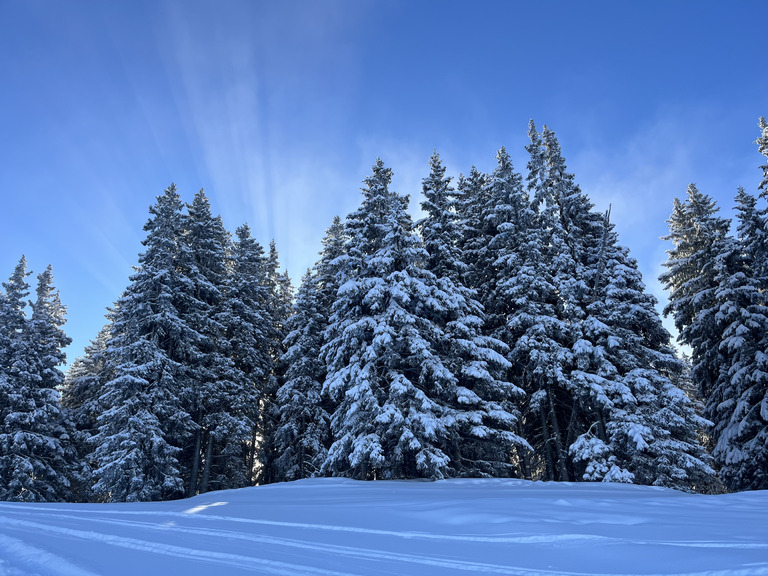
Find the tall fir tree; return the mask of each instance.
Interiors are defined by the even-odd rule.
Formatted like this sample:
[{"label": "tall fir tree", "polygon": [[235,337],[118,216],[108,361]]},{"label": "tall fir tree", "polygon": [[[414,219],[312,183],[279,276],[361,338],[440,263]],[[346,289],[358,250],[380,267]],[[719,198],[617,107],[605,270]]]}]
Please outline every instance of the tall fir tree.
[{"label": "tall fir tree", "polygon": [[33,501],[63,501],[74,497],[73,488],[78,482],[77,456],[72,440],[73,428],[61,408],[58,387],[62,384],[64,376],[59,366],[65,362],[64,348],[72,341],[61,329],[65,322],[65,310],[53,285],[52,271],[50,266],[39,276],[31,318],[26,318],[24,298],[28,295],[26,260],[22,257],[9,281],[3,284],[6,292],[0,300],[0,318],[3,327],[0,333],[0,406],[0,500]]},{"label": "tall fir tree", "polygon": [[272,352],[274,338],[271,308],[271,293],[263,247],[252,237],[250,228],[246,223],[237,228],[233,252],[233,267],[228,290],[228,305],[233,321],[226,324],[229,353],[234,363],[239,384],[246,392],[245,396],[251,398],[246,407],[248,416],[256,425],[246,443],[246,466],[251,484],[257,482],[258,460],[258,451],[260,447],[260,415],[262,398],[273,386],[275,361]]},{"label": "tall fir tree", "polygon": [[[530,447],[517,433],[519,414],[518,406],[523,391],[508,380],[511,364],[503,357],[509,348],[499,339],[484,334],[485,313],[476,296],[477,292],[464,285],[470,268],[460,248],[463,238],[460,217],[467,223],[471,217],[466,212],[460,216],[456,208],[477,210],[477,204],[466,195],[462,204],[458,202],[438,154],[434,153],[430,160],[431,174],[421,182],[424,199],[421,206],[427,216],[416,225],[423,239],[428,256],[424,267],[434,274],[440,290],[453,296],[452,306],[446,308],[439,318],[446,338],[436,350],[446,367],[456,378],[456,396],[451,402],[456,414],[452,432],[450,454],[454,474],[468,476],[519,476],[523,474],[521,457]],[[499,152],[504,166],[489,178],[488,191],[465,186],[465,195],[475,190],[485,193],[492,207],[495,202],[509,200],[493,186],[503,187],[501,180],[508,177],[514,179],[509,158],[503,150]],[[482,206],[478,216],[482,219],[486,217]],[[483,276],[489,276],[493,271],[484,271]],[[484,230],[476,230],[478,237]]]},{"label": "tall fir tree", "polygon": [[[695,405],[681,388],[683,366],[676,358],[670,344],[670,335],[663,327],[655,307],[656,299],[647,293],[635,260],[629,256],[629,251],[618,244],[618,238],[606,214],[590,303],[586,310],[588,315],[582,324],[581,338],[574,347],[578,370],[574,375],[589,386],[589,394],[598,398],[599,411],[583,422],[582,432],[570,448],[581,477],[587,480],[630,481],[634,483],[669,487],[689,491],[711,491],[715,485],[711,459],[699,439],[708,422],[697,414]],[[581,400],[577,407],[588,404]]]},{"label": "tall fir tree", "polygon": [[[673,212],[668,221],[670,232],[665,238],[673,243],[673,248],[668,251],[668,260],[664,265],[668,270],[659,277],[669,292],[669,302],[663,311],[666,315],[673,315],[675,324],[680,332],[679,341],[692,347],[693,377],[698,383],[702,396],[709,398],[716,383],[722,363],[722,358],[719,348],[722,332],[717,323],[717,285],[715,265],[717,255],[722,249],[727,236],[729,225],[727,220],[717,215],[719,209],[710,197],[700,192],[692,183],[687,190],[687,199],[683,202],[675,199]],[[708,401],[706,416],[713,416],[714,405]]]},{"label": "tall fir tree", "polygon": [[[553,132],[546,127],[539,136],[530,124],[529,188],[533,191],[535,213],[532,242],[522,252],[542,259],[543,267],[536,289],[528,291],[545,298],[527,298],[526,308],[545,314],[534,321],[524,314],[518,324],[513,314],[512,326],[525,327],[531,332],[517,335],[516,350],[529,354],[529,362],[544,362],[544,366],[529,365],[525,373],[534,375],[528,423],[536,440],[543,443],[544,471],[547,478],[634,482],[694,490],[710,484],[713,473],[704,450],[698,441],[698,429],[704,424],[674,381],[681,368],[668,344],[669,337],[655,310],[655,299],[646,293],[635,262],[619,244],[608,215],[600,215],[567,170],[560,146]],[[543,241],[536,241],[537,234],[543,234]],[[529,277],[529,272],[517,276]]]},{"label": "tall fir tree", "polygon": [[188,207],[187,230],[182,239],[189,249],[190,264],[186,274],[190,281],[190,306],[186,313],[190,325],[200,337],[197,347],[197,354],[187,366],[191,386],[187,398],[190,403],[187,409],[192,416],[196,425],[189,466],[190,474],[188,495],[213,489],[235,488],[247,485],[251,479],[248,468],[247,447],[256,426],[253,409],[258,403],[257,390],[240,375],[231,354],[228,327],[241,321],[231,310],[228,289],[230,270],[230,238],[219,216],[212,216],[209,199],[201,189]]},{"label": "tall fir tree", "polygon": [[[705,402],[705,415],[713,424],[711,435],[714,453],[724,485],[733,490],[765,488],[768,484],[765,470],[768,465],[768,392],[767,348],[768,312],[765,291],[768,281],[768,208],[758,208],[757,199],[740,188],[736,197],[738,237],[728,236],[728,221],[718,217],[714,202],[691,185],[686,202],[675,201],[673,213],[669,221],[670,233],[666,238],[674,243],[666,266],[670,269],[661,277],[670,291],[670,302],[665,312],[674,314],[676,325],[681,330],[680,340],[693,348],[693,377]],[[761,116],[759,123],[761,134],[757,141],[759,151],[768,158],[768,126]],[[761,166],[764,178],[759,186],[761,200],[767,197],[768,163]]]},{"label": "tall fir tree", "polygon": [[[29,285],[25,279],[32,273],[27,271],[26,257],[22,256],[9,280],[1,285],[5,289],[0,291],[0,363],[1,373],[7,378],[8,385],[10,385],[10,378],[18,376],[19,372],[23,367],[25,352],[25,343],[21,336],[26,324],[25,299],[29,294]],[[4,396],[4,402],[8,402],[8,398]]]},{"label": "tall fir tree", "polygon": [[280,419],[280,412],[277,400],[277,392],[285,382],[285,374],[287,367],[280,362],[285,352],[284,343],[287,333],[287,323],[292,311],[293,290],[287,270],[280,272],[279,256],[275,241],[271,240],[265,266],[268,298],[268,307],[271,329],[268,349],[272,360],[273,373],[261,392],[259,422],[259,435],[260,441],[258,451],[259,470],[257,475],[258,483],[263,484],[274,482],[278,479],[274,461],[279,457],[275,436]]},{"label": "tall fir tree", "polygon": [[62,407],[66,410],[74,425],[73,441],[80,459],[83,475],[79,498],[83,500],[89,500],[93,497],[90,488],[93,483],[91,476],[93,467],[89,457],[93,451],[93,437],[98,432],[97,418],[106,409],[101,400],[105,384],[113,378],[107,369],[108,363],[107,343],[111,336],[111,325],[107,324],[99,332],[97,336],[84,350],[84,354],[73,361],[66,373],[61,390]]},{"label": "tall fir tree", "polygon": [[513,342],[512,359],[523,379],[521,384],[527,395],[525,410],[525,434],[535,451],[531,467],[533,476],[551,480],[575,480],[569,446],[577,434],[578,424],[572,419],[580,403],[578,387],[571,376],[575,366],[573,346],[579,339],[580,322],[584,319],[582,305],[586,292],[586,281],[579,277],[578,245],[570,244],[580,236],[577,228],[573,230],[574,238],[569,238],[574,200],[581,200],[580,192],[573,182],[573,176],[567,172],[555,135],[545,127],[540,135],[532,121],[529,125],[529,171],[527,187],[533,213],[525,222],[526,229],[522,231],[518,250],[512,250],[511,263],[517,260],[518,273],[507,264],[507,290],[511,298],[515,298],[515,309],[508,317],[507,326]]},{"label": "tall fir tree", "polygon": [[189,255],[181,253],[184,230],[183,204],[173,183],[150,209],[150,218],[144,228],[148,235],[143,242],[145,250],[127,288],[110,315],[112,325],[107,368],[113,378],[105,384],[101,400],[105,408],[97,419],[98,431],[94,436],[94,493],[97,499],[107,501],[130,501],[163,500],[182,497],[186,494],[184,479],[190,477],[179,460],[182,449],[193,442],[195,424],[186,408],[190,385],[187,364],[196,357],[200,335],[189,326],[183,315],[189,283],[181,271],[189,264]]},{"label": "tall fir tree", "polygon": [[280,413],[279,425],[275,434],[278,457],[275,463],[278,480],[291,480],[318,475],[326,458],[330,442],[330,414],[333,409],[329,398],[322,393],[326,375],[326,368],[321,352],[332,306],[339,287],[337,274],[345,259],[347,239],[341,219],[337,215],[323,237],[320,258],[311,271],[307,271],[298,292],[292,315],[287,323],[288,334],[283,344],[285,351],[280,363],[286,368],[285,381],[276,394]]},{"label": "tall fir tree", "polygon": [[726,486],[733,490],[768,489],[768,355],[768,309],[760,276],[762,248],[766,234],[766,223],[758,214],[756,198],[740,188],[736,198],[738,238],[729,238],[717,259],[718,281],[717,300],[719,304],[717,320],[722,329],[721,354],[724,358],[717,381],[710,394],[708,406],[715,425],[713,433],[716,440],[713,453],[721,467],[721,475]]},{"label": "tall fir tree", "polygon": [[279,422],[275,432],[275,446],[278,456],[274,463],[276,480],[284,481],[312,477],[319,474],[326,457],[330,438],[329,417],[322,394],[322,388],[325,377],[325,365],[320,355],[323,339],[323,334],[328,322],[327,311],[322,308],[316,277],[308,270],[303,279],[298,291],[293,314],[286,324],[289,331],[284,343],[286,350],[280,362],[287,367],[285,381],[277,391],[276,401],[279,412]]},{"label": "tall fir tree", "polygon": [[338,403],[331,424],[334,440],[324,467],[326,473],[362,479],[427,477],[440,478],[450,473],[450,459],[445,451],[454,415],[446,400],[455,395],[456,378],[443,363],[436,350],[445,337],[444,328],[436,321],[451,304],[452,296],[439,289],[434,275],[422,268],[427,256],[418,237],[413,234],[411,220],[405,210],[408,199],[390,191],[391,172],[379,158],[373,168],[373,174],[365,179],[362,206],[347,218],[348,254],[340,276],[341,285],[326,334],[328,343],[322,349],[329,369],[324,389]]}]

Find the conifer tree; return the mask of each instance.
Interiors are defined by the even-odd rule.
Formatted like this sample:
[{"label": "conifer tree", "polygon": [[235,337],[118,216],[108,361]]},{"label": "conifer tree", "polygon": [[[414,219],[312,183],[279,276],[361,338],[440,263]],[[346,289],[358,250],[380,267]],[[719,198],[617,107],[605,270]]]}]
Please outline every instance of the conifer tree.
[{"label": "conifer tree", "polygon": [[711,460],[700,441],[700,434],[708,423],[697,414],[693,403],[681,388],[683,366],[676,358],[669,342],[670,336],[663,327],[655,307],[656,299],[646,292],[636,262],[625,248],[619,245],[616,233],[606,217],[604,221],[605,228],[592,295],[580,340],[574,348],[579,369],[578,376],[590,385],[591,393],[600,398],[598,419],[584,422],[584,428],[590,427],[571,445],[570,452],[582,468],[583,479],[619,481],[670,487],[690,491],[709,491],[714,485],[714,471],[710,466]]},{"label": "conifer tree", "polygon": [[340,277],[342,282],[327,331],[327,343],[322,349],[329,369],[324,389],[338,403],[331,424],[334,440],[324,467],[326,473],[364,479],[384,478],[443,477],[450,471],[450,459],[444,450],[450,439],[450,428],[454,415],[446,400],[455,396],[456,379],[435,351],[445,337],[444,327],[435,321],[451,304],[452,296],[438,288],[434,275],[421,267],[427,256],[419,239],[413,234],[411,220],[406,212],[407,198],[388,191],[392,173],[379,158],[373,168],[373,174],[365,179],[363,204],[347,218],[348,252]]},{"label": "conifer tree", "polygon": [[63,350],[71,341],[63,331],[65,310],[53,285],[52,271],[50,266],[39,276],[31,318],[26,317],[24,299],[28,293],[26,260],[22,257],[9,281],[3,284],[6,293],[0,300],[0,318],[2,322],[0,363],[0,500],[32,501],[63,501],[72,497],[73,480],[79,481],[76,465],[76,453],[71,441],[72,426],[61,410],[58,388],[63,381],[63,374],[58,367],[66,361]]},{"label": "conifer tree", "polygon": [[[428,257],[424,267],[434,274],[440,290],[453,295],[453,304],[438,319],[445,328],[446,340],[436,349],[447,369],[457,378],[456,395],[452,405],[457,414],[450,453],[454,474],[470,476],[518,476],[522,473],[518,451],[530,448],[516,433],[519,415],[517,405],[523,390],[508,381],[507,369],[512,365],[503,357],[509,348],[498,339],[483,334],[485,315],[474,291],[463,284],[470,266],[464,261],[460,246],[462,235],[454,192],[438,154],[434,153],[430,160],[431,172],[423,181],[422,188],[425,199],[421,207],[428,215],[416,225],[423,237]],[[493,186],[503,187],[502,178],[513,177],[508,155],[502,149],[500,153],[504,166],[490,177],[486,197],[490,199],[490,206],[508,199]],[[488,217],[481,209],[478,217]],[[467,208],[472,204],[468,202],[462,207]]]},{"label": "conifer tree", "polygon": [[17,376],[22,364],[25,353],[25,344],[21,336],[25,327],[26,317],[25,309],[26,305],[25,299],[29,294],[29,285],[25,279],[32,273],[27,271],[26,257],[22,256],[8,282],[1,284],[6,291],[0,290],[0,358],[2,371],[8,378]]},{"label": "conifer tree", "polygon": [[246,408],[248,416],[256,425],[246,443],[246,466],[251,484],[256,482],[260,433],[260,409],[263,395],[274,386],[274,359],[271,352],[274,340],[273,323],[270,306],[271,296],[263,247],[252,236],[248,224],[243,224],[236,231],[236,239],[233,250],[233,267],[228,290],[228,304],[233,321],[226,326],[230,357],[234,362],[240,387],[248,392],[244,395],[251,398]]},{"label": "conifer tree", "polygon": [[[688,188],[685,203],[675,199],[673,212],[669,220],[670,234],[663,239],[673,241],[673,248],[668,251],[669,256],[665,266],[669,269],[659,277],[669,292],[669,301],[663,313],[673,315],[676,326],[680,332],[679,341],[692,346],[693,377],[698,383],[702,396],[709,398],[716,383],[722,362],[719,346],[723,335],[716,318],[717,310],[716,290],[717,286],[715,264],[717,254],[721,251],[727,235],[729,224],[727,220],[716,215],[719,210],[714,201],[691,184]],[[708,407],[706,416],[712,416]]]},{"label": "conifer tree", "polygon": [[[635,482],[693,490],[711,484],[713,472],[697,434],[703,423],[682,391],[673,383],[681,369],[668,343],[669,335],[663,328],[654,307],[656,300],[645,292],[637,264],[619,244],[608,215],[600,216],[567,169],[555,134],[545,127],[540,136],[530,124],[529,188],[533,193],[535,215],[527,243],[513,253],[524,264],[521,271],[509,275],[512,285],[522,284],[523,290],[508,295],[533,294],[517,301],[521,308],[511,316],[510,328],[517,329],[513,358],[528,364],[522,372],[533,376],[527,385],[531,400],[525,422],[543,460],[545,478]],[[541,266],[538,278],[532,279],[535,268],[526,267],[528,257]]]},{"label": "conifer tree", "polygon": [[269,343],[269,349],[273,370],[272,375],[261,392],[260,401],[259,428],[260,443],[259,448],[259,471],[257,477],[260,484],[270,483],[278,480],[274,464],[279,455],[276,448],[275,433],[279,424],[280,414],[276,397],[278,389],[285,383],[285,372],[287,367],[280,362],[285,352],[284,343],[287,333],[287,322],[292,310],[293,290],[287,271],[280,272],[279,257],[275,241],[271,240],[265,266],[267,287],[269,316],[271,329]]},{"label": "conifer tree", "polygon": [[22,256],[9,280],[1,285],[6,291],[0,290],[0,449],[0,500],[20,499],[28,495],[34,498],[34,494],[21,486],[14,486],[14,468],[23,464],[23,455],[20,459],[13,454],[14,437],[22,422],[28,419],[27,413],[36,407],[29,397],[29,354],[23,334],[27,321],[25,310],[25,299],[29,293],[29,285],[25,279],[32,273],[27,271],[26,258]]},{"label": "conifer tree", "polygon": [[721,475],[727,487],[733,490],[764,489],[768,487],[768,357],[766,353],[768,345],[768,309],[763,291],[765,285],[759,278],[760,260],[763,256],[762,249],[766,234],[766,225],[756,209],[756,199],[740,188],[736,197],[738,225],[738,238],[729,238],[717,259],[718,281],[717,299],[719,303],[717,319],[724,331],[720,351],[724,359],[717,381],[708,399],[708,413],[715,423],[713,432],[716,442],[713,453],[721,466]]},{"label": "conifer tree", "polygon": [[98,432],[97,418],[106,408],[101,401],[105,384],[112,379],[112,375],[107,371],[108,361],[107,343],[111,336],[111,325],[107,324],[99,332],[96,338],[85,348],[83,356],[79,357],[70,365],[61,388],[61,402],[74,426],[73,443],[80,460],[83,478],[80,486],[78,499],[89,501],[92,497],[90,488],[93,483],[90,456],[93,451],[93,437]]},{"label": "conifer tree", "polygon": [[243,487],[249,483],[246,449],[255,427],[254,408],[258,403],[258,391],[239,374],[230,353],[227,326],[241,322],[231,309],[228,292],[230,249],[230,239],[220,218],[212,216],[209,200],[202,189],[195,196],[192,204],[188,206],[187,229],[182,239],[189,250],[190,262],[186,274],[188,278],[189,304],[185,313],[188,323],[199,337],[196,347],[197,354],[186,367],[189,372],[190,387],[185,394],[196,428],[188,467],[190,471],[189,495],[214,489]]},{"label": "conifer tree", "polygon": [[188,325],[179,308],[187,304],[188,282],[181,271],[188,265],[189,257],[181,252],[184,221],[182,214],[183,204],[173,183],[150,209],[151,216],[144,228],[148,235],[143,242],[145,250],[127,288],[110,315],[112,325],[107,369],[112,377],[105,385],[101,400],[106,409],[97,417],[98,432],[94,437],[95,449],[91,456],[95,464],[93,489],[97,499],[109,501],[165,500],[186,495],[184,483],[185,472],[179,459],[182,448],[191,444],[195,428],[186,403],[190,386],[187,364],[197,356],[196,344],[201,337]]},{"label": "conifer tree", "polygon": [[316,277],[308,270],[298,291],[293,314],[286,324],[289,332],[284,343],[286,350],[281,363],[287,367],[284,384],[277,391],[276,400],[279,411],[279,423],[275,432],[275,443],[278,456],[275,462],[276,479],[283,481],[312,477],[318,474],[326,458],[330,435],[329,418],[322,395],[322,388],[325,377],[325,365],[320,355],[323,339],[323,333],[328,321],[327,310],[322,310]]},{"label": "conifer tree", "polygon": [[576,367],[573,346],[579,339],[580,324],[584,317],[583,306],[586,295],[586,282],[580,275],[580,248],[578,227],[573,225],[573,238],[569,229],[575,221],[573,203],[584,209],[589,209],[566,167],[554,134],[546,126],[540,135],[532,121],[529,126],[530,145],[526,148],[530,155],[527,187],[533,214],[523,221],[526,228],[521,233],[519,248],[512,251],[511,263],[517,262],[518,273],[507,264],[508,296],[516,299],[516,308],[509,318],[507,324],[513,344],[511,359],[523,377],[522,386],[528,396],[525,412],[525,436],[534,447],[535,457],[532,466],[535,476],[540,475],[549,480],[575,480],[569,447],[577,435],[578,425],[573,416],[578,413],[581,395],[572,374]]},{"label": "conifer tree", "polygon": [[279,480],[289,480],[319,475],[330,444],[330,401],[322,392],[326,376],[326,367],[321,355],[324,335],[339,286],[337,274],[344,261],[346,237],[341,219],[335,216],[322,241],[323,249],[313,271],[307,271],[298,292],[292,315],[287,322],[288,334],[283,344],[286,351],[280,362],[286,367],[285,382],[276,393],[280,414],[279,425],[275,434],[278,457],[275,463]]}]

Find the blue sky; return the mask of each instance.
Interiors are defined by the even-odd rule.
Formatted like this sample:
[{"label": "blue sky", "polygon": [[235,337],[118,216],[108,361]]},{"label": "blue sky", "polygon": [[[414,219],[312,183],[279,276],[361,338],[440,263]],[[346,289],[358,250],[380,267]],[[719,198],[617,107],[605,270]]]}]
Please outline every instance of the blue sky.
[{"label": "blue sky", "polygon": [[570,170],[601,211],[611,204],[621,240],[638,260],[650,291],[664,296],[656,280],[668,246],[662,240],[674,196],[683,196],[690,181],[715,198],[729,216],[738,184],[753,192],[760,180],[757,117],[768,114],[768,76],[765,72],[766,2],[611,2],[301,1],[259,2],[0,0],[0,277],[5,281],[23,252],[36,274],[50,262],[70,319],[65,329],[75,341],[68,351],[71,362],[103,324],[105,310],[123,290],[140,251],[150,204],[174,181],[187,201],[203,186],[230,231],[246,220],[265,246],[273,237],[295,284],[315,259],[324,232],[335,214],[344,216],[360,204],[360,184],[378,155],[394,170],[394,189],[410,195],[414,214],[431,152],[437,148],[454,177],[474,166],[492,171],[496,149],[506,146],[519,170],[524,170],[527,122],[531,118],[556,130]]}]

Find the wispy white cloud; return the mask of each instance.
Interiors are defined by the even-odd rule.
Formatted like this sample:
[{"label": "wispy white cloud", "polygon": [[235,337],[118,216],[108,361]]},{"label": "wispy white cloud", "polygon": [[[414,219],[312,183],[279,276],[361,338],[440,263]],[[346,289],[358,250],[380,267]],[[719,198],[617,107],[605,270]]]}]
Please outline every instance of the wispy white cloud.
[{"label": "wispy white cloud", "polygon": [[[619,234],[620,242],[630,248],[631,253],[637,260],[647,288],[659,301],[659,312],[668,301],[668,295],[658,278],[663,271],[670,243],[660,239],[668,233],[667,220],[671,212],[674,197],[684,198],[688,183],[696,182],[700,190],[716,199],[723,216],[731,218],[734,193],[739,184],[757,180],[757,170],[748,170],[752,142],[729,142],[712,138],[713,133],[727,133],[724,120],[713,118],[715,111],[704,109],[679,110],[671,108],[659,113],[657,121],[633,133],[629,133],[617,146],[607,146],[604,142],[585,147],[569,158],[569,167],[576,174],[577,180],[599,210],[612,206],[611,216]],[[670,317],[663,322],[673,335],[678,334]]]},{"label": "wispy white cloud", "polygon": [[668,233],[666,221],[670,214],[674,196],[684,196],[686,187],[696,173],[695,161],[696,147],[690,140],[692,134],[681,126],[679,119],[667,116],[633,134],[627,134],[625,139],[616,146],[606,146],[604,142],[592,147],[586,147],[569,157],[569,167],[576,175],[577,181],[593,202],[597,210],[604,211],[611,205],[611,220],[616,226],[620,242],[629,247],[632,255],[637,259],[647,287],[663,305],[668,297],[657,279],[668,247],[661,237]]},{"label": "wispy white cloud", "polygon": [[167,64],[169,75],[179,77],[173,92],[189,139],[202,162],[199,171],[215,205],[231,228],[247,220],[261,243],[276,238],[284,264],[296,278],[315,261],[323,232],[334,215],[350,206],[341,190],[357,190],[347,163],[341,161],[337,149],[328,143],[326,123],[315,120],[321,117],[320,108],[334,109],[319,93],[316,98],[306,92],[332,62],[348,61],[335,36],[354,18],[355,10],[343,9],[341,5],[305,3],[287,19],[278,5],[244,4],[228,14],[197,12],[191,17],[180,4],[167,5],[171,51]]}]

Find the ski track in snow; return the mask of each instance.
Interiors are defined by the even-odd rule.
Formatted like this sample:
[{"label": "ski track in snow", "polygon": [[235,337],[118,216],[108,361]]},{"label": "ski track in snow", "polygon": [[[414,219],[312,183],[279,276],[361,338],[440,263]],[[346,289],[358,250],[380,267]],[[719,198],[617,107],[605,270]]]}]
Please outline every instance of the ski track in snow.
[{"label": "ski track in snow", "polygon": [[[542,543],[565,542],[569,540],[581,541],[586,540],[599,540],[610,541],[615,539],[609,537],[579,534],[562,534],[523,536],[484,536],[437,534],[409,531],[397,531],[335,525],[289,522],[221,516],[207,515],[198,518],[211,522],[227,522],[300,529],[350,533],[383,536],[389,536],[408,540],[415,539],[458,541],[470,542],[528,544],[535,543]],[[104,514],[112,515],[141,516],[157,516],[167,518],[188,518],[187,512],[133,512],[129,511],[109,512],[105,511]],[[112,522],[91,517],[91,521],[127,525],[130,521]],[[77,519],[78,516],[51,514],[47,514],[43,516]],[[46,510],[65,511],[62,509],[54,509],[38,508],[39,511]],[[140,525],[150,525],[144,522]]]},{"label": "ski track in snow", "polygon": [[[106,576],[111,572],[93,571],[94,564],[82,550],[95,551],[103,557],[111,555],[109,550],[124,549],[143,562],[128,574],[168,574],[152,570],[156,560],[179,561],[179,573],[204,574],[253,574],[338,576],[484,573],[516,576],[613,575],[625,574],[707,576],[768,576],[768,537],[748,541],[705,539],[670,537],[669,528],[657,540],[609,534],[525,532],[525,526],[508,525],[520,532],[492,535],[471,533],[455,534],[413,530],[393,530],[326,523],[284,521],[208,513],[211,507],[226,506],[228,502],[208,502],[179,511],[166,508],[178,506],[179,502],[135,505],[141,509],[121,509],[108,505],[33,505],[0,502],[0,576]],[[731,568],[695,569],[663,571],[646,568],[637,572],[589,570],[590,563],[567,570],[548,566],[546,555],[563,547],[577,552],[590,550],[590,554],[626,554],[628,549],[636,559],[668,549],[696,549],[711,554],[743,551],[749,557]],[[429,513],[439,515],[446,503],[477,520],[466,529],[483,525],[482,516],[465,501],[448,500],[440,493]],[[405,490],[398,506],[406,510],[417,501]],[[242,501],[246,508],[256,505],[275,506],[275,502],[269,499]],[[578,526],[578,509],[572,517],[559,519],[564,528]],[[339,504],[337,491],[329,504],[356,511],[355,502]],[[552,498],[543,503],[551,507],[545,522],[553,522],[553,506],[563,502]],[[537,567],[529,566],[533,551],[544,556]],[[700,510],[723,508],[700,499]],[[745,504],[734,499],[736,513],[742,513]],[[604,524],[623,524],[606,514]],[[374,495],[374,506],[381,506],[381,492]],[[229,508],[240,515],[237,501]],[[674,515],[680,511],[679,505],[668,513]],[[291,493],[288,487],[285,501],[288,505]],[[592,506],[601,506],[600,500],[591,500]],[[323,484],[315,484],[322,495]],[[447,522],[443,525],[456,526],[458,522]],[[502,558],[510,564],[495,562]]]},{"label": "ski track in snow", "polygon": [[[703,548],[719,548],[768,549],[768,542],[761,543],[712,541],[678,541],[672,542],[619,538],[607,536],[582,534],[561,534],[509,536],[487,536],[436,534],[422,532],[385,530],[333,525],[289,522],[207,515],[197,518],[207,522],[227,522],[337,532],[346,532],[411,539],[441,540],[471,542],[519,544],[580,542],[589,541],[608,543],[625,543],[643,545]],[[237,538],[254,539],[254,535],[222,530],[202,530],[182,529],[170,524],[158,525],[154,523],[109,520],[91,517],[90,522],[125,526],[132,525],[136,527],[215,535],[226,535]],[[188,518],[189,512],[154,512],[104,511],[103,514],[133,516],[160,516],[164,518]],[[69,514],[47,514],[37,515],[52,518],[64,518],[76,520],[82,517]],[[258,541],[276,543],[277,539],[266,537],[258,537]],[[64,509],[37,508],[43,510],[64,512]],[[214,505],[203,505],[195,508],[202,510]],[[102,511],[91,511],[98,513]]]},{"label": "ski track in snow", "polygon": [[[236,539],[273,545],[285,546],[342,555],[365,560],[385,560],[465,571],[519,576],[530,575],[554,576],[581,573],[573,571],[535,570],[486,563],[451,560],[418,555],[386,552],[357,547],[313,543],[308,541],[280,538],[221,530],[186,528],[169,525],[158,525],[136,522],[99,519],[97,523],[157,530],[227,539]],[[354,576],[360,573],[343,572],[264,559],[259,557],[195,549],[134,538],[123,537],[94,531],[85,531],[14,519],[0,516],[0,522],[6,526],[14,526],[96,542],[129,549],[185,559],[190,559],[213,563],[217,565],[250,570],[259,573],[287,575],[312,574],[331,576]],[[92,572],[81,569],[47,552],[25,545],[21,541],[0,536],[0,547],[12,552],[21,552],[30,558],[36,556],[34,563],[46,568],[53,568],[51,574],[63,576],[97,576]],[[768,573],[767,564],[751,569],[697,572],[687,572],[687,576],[700,576],[735,575],[751,576]],[[78,520],[78,516],[56,515],[43,515],[53,518]],[[536,542],[540,540],[523,538],[508,540],[512,542]],[[298,525],[302,527],[315,528],[320,525]],[[709,545],[717,545],[722,543],[705,543]],[[590,572],[593,576],[605,576]],[[399,535],[395,532],[387,533],[391,535]],[[587,536],[579,539],[591,539]]]},{"label": "ski track in snow", "polygon": [[[6,558],[15,557],[23,563],[35,565],[40,569],[46,570],[46,573],[56,574],[58,576],[100,576],[94,573],[72,564],[59,556],[37,547],[27,544],[21,540],[0,534],[0,548]],[[5,560],[0,559],[0,574],[6,574],[15,576],[30,573],[4,567]],[[6,521],[1,517],[0,520]]]},{"label": "ski track in snow", "polygon": [[[6,525],[39,530],[51,534],[57,534],[134,550],[179,558],[213,562],[218,566],[251,569],[257,572],[275,574],[314,574],[332,576],[353,576],[349,573],[315,568],[307,566],[267,560],[251,556],[196,549],[174,545],[157,543],[151,541],[97,532],[58,527],[34,522],[18,521],[2,518]],[[54,574],[78,576],[92,573],[86,571],[60,572],[56,565]],[[0,545],[4,544],[0,539]]]}]

